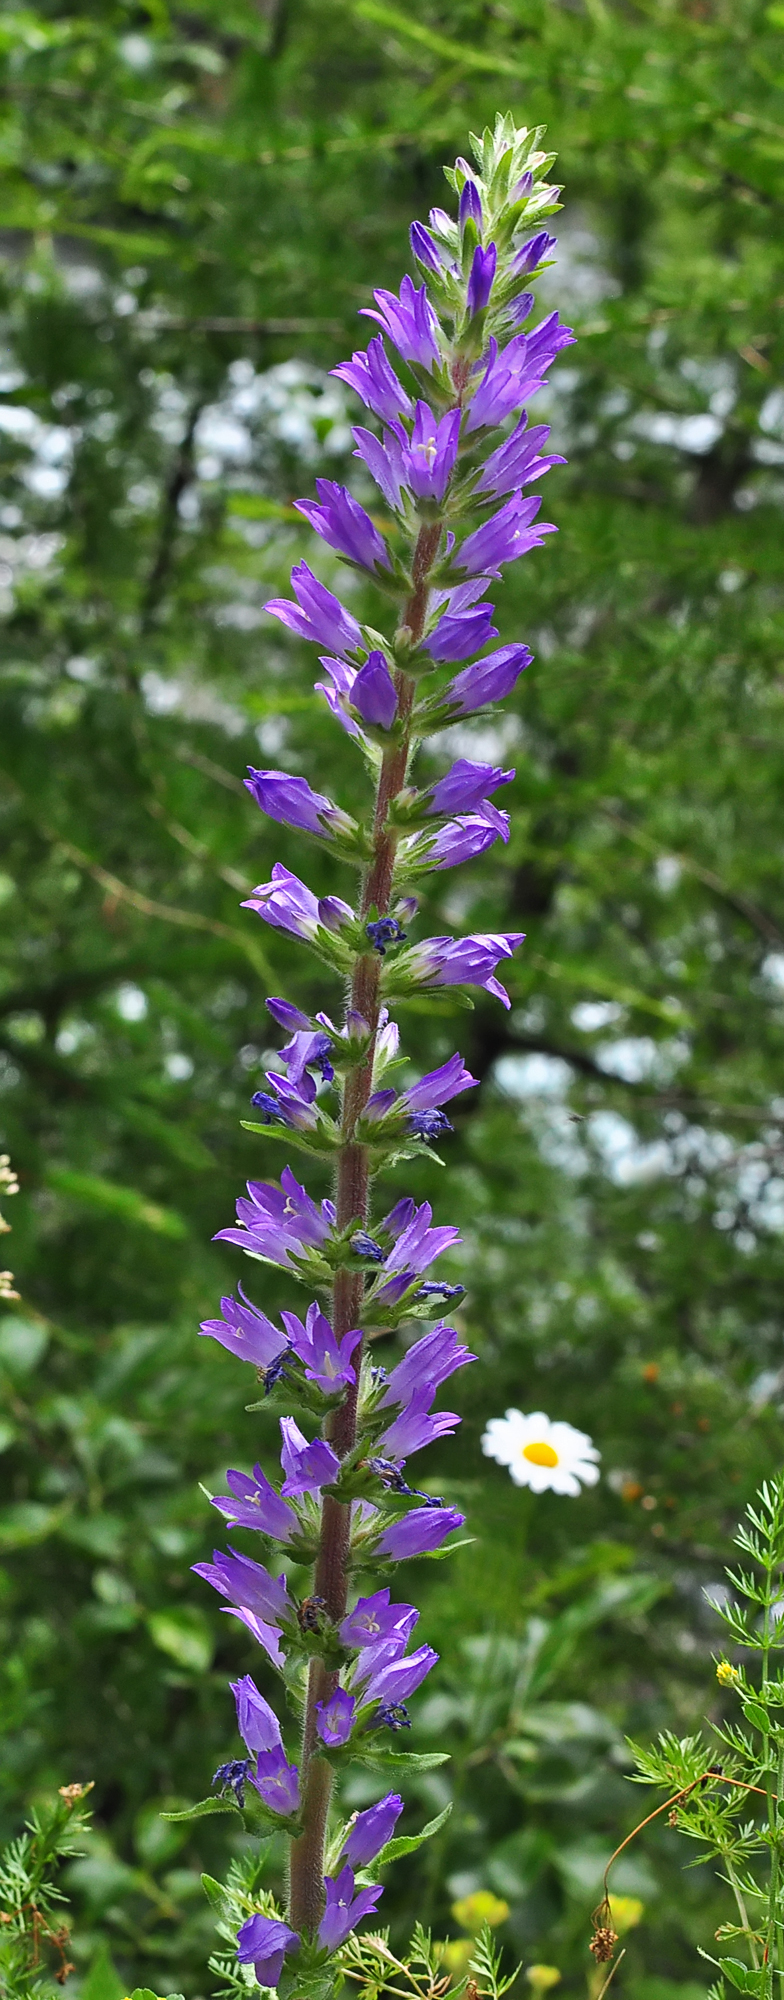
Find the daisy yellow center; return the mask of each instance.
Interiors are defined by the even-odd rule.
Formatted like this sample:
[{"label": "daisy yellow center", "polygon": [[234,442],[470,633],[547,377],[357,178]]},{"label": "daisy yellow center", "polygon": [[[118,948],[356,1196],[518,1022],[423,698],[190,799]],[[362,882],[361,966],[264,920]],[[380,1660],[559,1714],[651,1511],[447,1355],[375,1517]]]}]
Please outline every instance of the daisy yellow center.
[{"label": "daisy yellow center", "polygon": [[550,1444],[542,1441],[533,1440],[525,1445],[522,1449],[522,1456],[531,1463],[539,1466],[551,1468],[556,1466],[559,1462],[559,1455]]}]

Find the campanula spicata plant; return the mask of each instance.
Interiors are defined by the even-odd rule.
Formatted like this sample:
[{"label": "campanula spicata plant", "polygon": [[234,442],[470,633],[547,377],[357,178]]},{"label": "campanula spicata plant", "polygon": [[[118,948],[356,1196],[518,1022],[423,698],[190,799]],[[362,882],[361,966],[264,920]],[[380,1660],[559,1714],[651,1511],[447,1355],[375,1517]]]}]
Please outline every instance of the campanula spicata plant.
[{"label": "campanula spicata plant", "polygon": [[[410,1088],[399,1088],[396,1001],[446,988],[483,990],[509,1007],[500,972],[523,942],[522,934],[418,936],[418,884],[509,837],[503,796],[514,772],[461,756],[438,782],[417,785],[415,759],[421,739],[459,719],[486,713],[513,688],[532,658],[523,642],[484,651],[498,635],[487,593],[505,566],[554,533],[530,487],[558,459],[546,454],[547,426],[529,427],[527,406],[572,335],[553,311],[536,325],[530,285],[554,246],[542,222],[559,205],[539,133],[517,130],[507,116],[475,144],[476,166],[460,158],[447,174],[457,213],[436,209],[410,232],[417,277],[405,276],[399,294],[376,291],[370,342],[336,371],[369,413],[354,431],[357,457],[380,491],[377,516],[341,485],[322,478],[298,510],[342,563],[376,584],[387,612],[383,630],[365,627],[303,561],[292,571],[293,598],[270,602],[267,611],[318,648],[325,710],[355,743],[374,795],[356,815],[289,772],[250,769],[247,790],[266,817],[305,834],[358,871],[358,895],[320,897],[281,863],[244,904],[257,919],[301,941],[346,988],[345,1009],[308,1016],[279,996],[266,1004],[285,1041],[254,1102],[247,1129],[333,1167],[334,1196],[316,1202],[287,1162],[278,1181],[252,1180],[220,1238],[246,1254],[258,1278],[273,1263],[304,1287],[304,1304],[273,1322],[243,1283],[201,1331],[253,1367],[280,1414],[280,1470],[231,1471],[213,1504],[228,1526],[257,1529],[266,1561],[221,1546],[199,1569],[281,1675],[279,1712],[245,1674],[232,1685],[243,1750],[215,1773],[216,1796],[194,1810],[241,1812],[252,1831],[283,1830],[290,1842],[288,1903],[278,1909],[250,1869],[233,1887],[240,1983],[327,1997],[342,1976],[348,1939],[380,1903],[382,1867],[436,1830],[444,1814],[418,1837],[397,1831],[405,1801],[395,1788],[346,1825],[335,1810],[335,1779],[350,1758],[404,1783],[406,1770],[442,1761],[408,1750],[409,1700],[438,1657],[416,1634],[417,1608],[392,1596],[398,1563],[446,1551],[465,1517],[414,1484],[410,1460],[431,1442],[455,1431],[459,1416],[434,1406],[443,1384],[475,1358],[445,1315],[463,1290],[438,1276],[438,1260],[459,1241],[454,1227],[434,1224],[430,1204],[370,1197],[379,1171],[429,1151],[451,1128],[446,1107],[476,1084],[458,1052]],[[313,1573],[309,1591],[297,1599],[273,1560],[276,1546]],[[419,1333],[397,1358],[374,1343],[401,1330]]]}]

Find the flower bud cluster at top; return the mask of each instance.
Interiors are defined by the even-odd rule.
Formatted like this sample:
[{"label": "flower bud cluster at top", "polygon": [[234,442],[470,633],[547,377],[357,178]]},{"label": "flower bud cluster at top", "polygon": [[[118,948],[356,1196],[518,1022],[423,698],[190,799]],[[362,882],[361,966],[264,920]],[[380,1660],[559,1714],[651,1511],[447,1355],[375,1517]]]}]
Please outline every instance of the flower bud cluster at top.
[{"label": "flower bud cluster at top", "polygon": [[[291,572],[295,596],[266,606],[289,630],[321,647],[319,688],[332,715],[358,747],[374,783],[373,807],[362,820],[287,772],[251,769],[246,785],[265,815],[313,837],[360,871],[357,902],[317,896],[281,864],[245,905],[310,948],[350,989],[344,1019],[307,1015],[280,997],[266,1003],[285,1040],[248,1127],[334,1163],[335,1200],[313,1201],[287,1164],[278,1183],[251,1181],[223,1238],[259,1262],[277,1265],[312,1292],[303,1316],[284,1310],[279,1326],[239,1287],[201,1331],[256,1368],[265,1400],[280,1405],[280,1478],[229,1470],[228,1492],[212,1502],[231,1528],[251,1529],[314,1574],[308,1595],[297,1601],[282,1574],[231,1548],[198,1566],[281,1675],[287,1707],[300,1721],[299,1749],[287,1748],[279,1719],[247,1674],[233,1686],[245,1755],[222,1766],[215,1779],[258,1826],[283,1828],[291,1836],[289,1905],[284,1918],[268,1896],[239,1932],[238,1955],[264,1986],[329,1993],[343,1941],[383,1893],[365,1872],[384,1863],[402,1800],[392,1792],[345,1827],[332,1822],[334,1772],[351,1757],[380,1770],[411,1727],[406,1703],[437,1659],[428,1644],[410,1645],[418,1611],[391,1598],[388,1578],[401,1560],[439,1552],[464,1516],[409,1482],[411,1456],[457,1427],[458,1415],[433,1407],[442,1384],[473,1357],[444,1314],[463,1289],[434,1275],[435,1262],[460,1240],[454,1227],[433,1225],[430,1206],[404,1198],[374,1221],[369,1214],[369,1182],[378,1169],[424,1151],[451,1126],[443,1107],[475,1084],[458,1053],[406,1089],[391,1080],[400,1060],[394,1001],[439,987],[480,988],[510,1004],[496,971],[523,940],[519,933],[414,939],[417,877],[467,860],[508,834],[508,816],[494,799],[515,773],[461,757],[439,782],[418,789],[410,769],[420,739],[509,695],[532,656],[523,643],[484,650],[498,635],[486,593],[491,577],[553,532],[527,488],[560,459],[545,455],[547,426],[529,427],[526,406],[571,334],[554,313],[530,328],[533,280],[555,243],[540,223],[559,205],[538,134],[517,130],[508,116],[475,144],[477,167],[460,160],[446,176],[458,199],[457,219],[438,208],[410,231],[420,281],[404,277],[399,296],[380,290],[367,314],[382,330],[334,372],[358,394],[377,426],[354,428],[356,455],[383,495],[383,529],[346,487],[325,479],[298,509],[341,560],[376,584],[393,610],[387,633],[363,626],[303,561]],[[432,1322],[393,1364],[377,1366],[369,1340],[417,1321]]]}]

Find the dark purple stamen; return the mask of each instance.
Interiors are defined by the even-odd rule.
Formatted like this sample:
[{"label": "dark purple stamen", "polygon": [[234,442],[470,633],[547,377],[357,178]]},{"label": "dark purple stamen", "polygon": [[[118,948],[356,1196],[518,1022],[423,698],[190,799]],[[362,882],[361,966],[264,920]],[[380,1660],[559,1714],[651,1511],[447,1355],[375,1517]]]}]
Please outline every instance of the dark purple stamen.
[{"label": "dark purple stamen", "polygon": [[351,1239],[351,1246],[357,1255],[367,1260],[378,1263],[383,1261],[385,1253],[383,1249],[367,1232],[360,1230]]},{"label": "dark purple stamen", "polygon": [[437,1281],[424,1281],[417,1291],[416,1298],[438,1297],[445,1302],[464,1296],[466,1288],[461,1285],[451,1285]]},{"label": "dark purple stamen", "polygon": [[384,957],[388,944],[395,942],[403,942],[407,938],[396,918],[384,917],[366,924],[366,932],[374,948],[380,955]]},{"label": "dark purple stamen", "polygon": [[403,1728],[410,1728],[411,1724],[407,1709],[403,1703],[384,1704],[380,1703],[377,1708],[375,1722],[384,1724],[394,1731]]},{"label": "dark purple stamen", "polygon": [[263,1379],[265,1396],[269,1395],[284,1372],[289,1359],[289,1352],[287,1348],[283,1353],[276,1357],[273,1361],[263,1372]]},{"label": "dark purple stamen", "polygon": [[251,1099],[251,1105],[260,1112],[262,1123],[270,1125],[275,1124],[284,1125],[288,1122],[282,1112],[279,1102],[271,1094],[263,1092],[255,1092]]},{"label": "dark purple stamen", "polygon": [[230,1789],[241,1809],[245,1804],[245,1786],[247,1782],[252,1760],[248,1758],[242,1760],[232,1760],[218,1767],[211,1781],[213,1788],[219,1783],[223,1793]]},{"label": "dark purple stamen", "polygon": [[403,1478],[402,1471],[391,1461],[377,1457],[367,1459],[368,1468],[380,1478],[387,1489],[408,1497],[417,1497],[428,1507],[440,1509],[446,1504],[443,1498],[432,1496],[409,1486]]},{"label": "dark purple stamen", "polygon": [[324,1081],[329,1082],[334,1080],[334,1068],[330,1059],[332,1044],[329,1036],[325,1033],[319,1039],[314,1049],[309,1068],[318,1068]]},{"label": "dark purple stamen", "polygon": [[431,1140],[444,1132],[451,1132],[454,1128],[443,1111],[435,1108],[412,1112],[407,1119],[407,1129],[410,1133],[427,1141]]}]

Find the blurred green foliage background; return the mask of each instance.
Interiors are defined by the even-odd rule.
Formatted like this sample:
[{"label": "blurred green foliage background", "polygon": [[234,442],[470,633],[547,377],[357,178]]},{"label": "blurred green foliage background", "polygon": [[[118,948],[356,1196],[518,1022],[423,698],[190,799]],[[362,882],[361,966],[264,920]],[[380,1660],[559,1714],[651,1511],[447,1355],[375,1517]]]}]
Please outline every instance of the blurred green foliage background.
[{"label": "blurred green foliage background", "polygon": [[[336,1004],[306,960],[237,905],[279,857],[321,889],[343,887],[340,871],[258,816],[240,782],[247,762],[285,764],[354,806],[359,773],[312,687],[315,661],[260,610],[304,552],[334,582],[290,506],[320,472],[351,477],[351,400],[327,371],[366,336],[356,310],[408,268],[407,223],[444,197],[440,169],[499,108],[547,129],[566,188],[558,264],[541,289],[580,334],[555,371],[546,413],[570,465],[548,476],[546,510],[561,528],[499,591],[501,638],[530,641],[537,659],[487,744],[516,764],[511,845],[457,876],[431,877],[422,930],[523,928],[510,1013],[400,1014],[412,1058],[424,1066],[462,1047],[483,1088],[459,1103],[445,1171],[406,1178],[465,1234],[450,1273],[470,1287],[462,1321],[482,1360],[463,1393],[461,1444],[434,1449],[424,1474],[469,1511],[474,1544],[410,1580],[443,1663],[416,1705],[416,1746],[451,1750],[450,1777],[421,1778],[408,1823],[456,1798],[449,1829],[389,1881],[384,1910],[401,1940],[416,1916],[459,1935],[451,1904],[483,1890],[498,1898],[508,1952],[558,1967],[571,1994],[592,1990],[587,1921],[608,1852],[636,1816],[623,1733],[687,1727],[716,1704],[711,1604],[737,1512],[781,1455],[784,979],[782,662],[784,6],[722,0],[151,0],[3,11],[0,429],[0,1141],[21,1176],[2,1247],[20,1295],[0,1309],[2,1813],[10,1833],[31,1798],[94,1777],[97,1834],[68,1877],[76,1908],[74,1993],[115,2000],[133,1984],[208,1994],[212,1920],[198,1877],[229,1860],[225,1821],[167,1827],[160,1807],[199,1798],[235,1743],[227,1675],[259,1669],[258,1654],[188,1570],[211,1546],[215,1521],[198,1486],[275,1449],[273,1420],[247,1414],[236,1364],[194,1331],[240,1274],[236,1254],[212,1242],[246,1176],[279,1172],[279,1150],[239,1129],[272,1034],[263,994]],[[616,1890],[643,1903],[616,1986],[633,2000],[699,2000],[722,1892],[667,1830],[652,1830],[617,1870]],[[574,1421],[602,1450],[602,1484],[577,1501],[520,1493],[478,1448],[484,1421],[512,1404]],[[268,1312],[294,1301],[282,1275],[248,1284]],[[454,730],[436,756],[463,754],[469,737]]]}]

